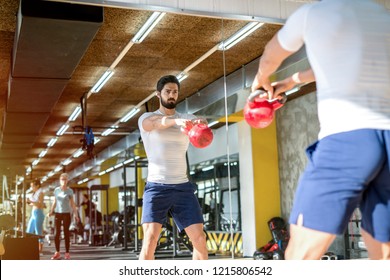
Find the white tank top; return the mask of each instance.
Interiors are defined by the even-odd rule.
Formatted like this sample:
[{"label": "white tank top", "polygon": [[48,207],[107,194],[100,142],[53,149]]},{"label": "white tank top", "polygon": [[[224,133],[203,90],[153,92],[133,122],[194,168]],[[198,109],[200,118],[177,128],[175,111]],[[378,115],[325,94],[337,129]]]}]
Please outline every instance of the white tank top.
[{"label": "white tank top", "polygon": [[[186,154],[188,148],[189,142],[188,136],[182,133],[179,126],[175,125],[166,129],[159,130],[145,131],[142,125],[143,120],[148,117],[155,114],[159,115],[163,115],[158,109],[157,111],[144,113],[138,120],[138,124],[148,160],[148,174],[147,181],[152,182],[168,184],[178,184],[188,182]],[[195,115],[183,114],[176,112],[174,116],[175,118],[194,119]]]},{"label": "white tank top", "polygon": [[283,48],[289,51],[296,51],[305,44],[309,61],[316,77],[318,106],[318,114],[320,122],[320,139],[331,134],[359,129],[379,129],[390,130],[390,13],[382,6],[370,0],[324,0],[317,3],[301,6],[287,21],[285,25],[278,34],[278,40]]}]

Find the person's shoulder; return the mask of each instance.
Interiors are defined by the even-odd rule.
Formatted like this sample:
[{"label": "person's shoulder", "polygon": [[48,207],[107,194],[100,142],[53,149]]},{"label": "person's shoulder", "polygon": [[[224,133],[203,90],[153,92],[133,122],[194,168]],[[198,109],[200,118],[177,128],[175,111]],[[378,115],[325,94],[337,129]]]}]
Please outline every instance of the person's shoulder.
[{"label": "person's shoulder", "polygon": [[153,115],[158,114],[157,111],[158,110],[151,112],[144,112],[140,117],[140,118],[143,117],[147,117]]},{"label": "person's shoulder", "polygon": [[153,111],[155,112],[145,112],[139,117],[138,122],[140,123],[145,119],[153,115],[157,114],[157,111]]}]

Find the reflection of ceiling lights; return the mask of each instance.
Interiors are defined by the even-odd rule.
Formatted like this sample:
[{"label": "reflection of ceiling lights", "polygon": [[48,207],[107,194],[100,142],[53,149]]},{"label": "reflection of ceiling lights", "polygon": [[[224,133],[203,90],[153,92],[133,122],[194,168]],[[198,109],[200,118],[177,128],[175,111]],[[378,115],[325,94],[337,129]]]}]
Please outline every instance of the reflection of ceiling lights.
[{"label": "reflection of ceiling lights", "polygon": [[48,150],[47,149],[42,151],[41,151],[38,157],[41,158],[45,156]]},{"label": "reflection of ceiling lights", "polygon": [[201,171],[206,171],[214,169],[214,166],[209,166],[201,169],[203,170]]},{"label": "reflection of ceiling lights", "polygon": [[177,78],[179,82],[181,82],[188,77],[188,74],[184,72],[181,72],[180,74],[175,77]]},{"label": "reflection of ceiling lights", "polygon": [[73,161],[71,159],[67,159],[63,162],[63,166],[64,164],[65,166],[71,163]]},{"label": "reflection of ceiling lights", "polygon": [[136,107],[135,107],[121,119],[120,122],[126,122],[134,116],[140,111],[140,108]]},{"label": "reflection of ceiling lights", "polygon": [[154,12],[149,18],[146,22],[136,34],[133,38],[132,41],[135,43],[141,43],[152,30],[157,24],[165,15],[165,13],[158,12]]},{"label": "reflection of ceiling lights", "polygon": [[78,116],[81,112],[81,107],[79,106],[78,105],[70,116],[68,120],[69,121],[75,121]]},{"label": "reflection of ceiling lights", "polygon": [[219,44],[219,50],[226,50],[230,48],[248,36],[264,24],[264,23],[255,22],[251,22],[246,25],[241,29],[230,37]]},{"label": "reflection of ceiling lights", "polygon": [[73,154],[74,159],[75,158],[76,158],[83,154],[84,152],[84,150],[80,148]]},{"label": "reflection of ceiling lights", "polygon": [[64,134],[65,132],[69,127],[69,125],[67,124],[65,124],[63,125],[62,126],[59,130],[58,129],[57,136],[60,136]]},{"label": "reflection of ceiling lights", "polygon": [[106,136],[110,134],[114,131],[115,131],[117,127],[112,127],[106,130],[100,135],[105,136]]},{"label": "reflection of ceiling lights", "polygon": [[96,93],[100,91],[100,90],[104,85],[112,76],[114,73],[115,72],[110,69],[108,71],[107,69],[98,81],[93,87],[91,90],[92,93]]},{"label": "reflection of ceiling lights", "polygon": [[219,121],[213,121],[209,123],[208,122],[208,127],[210,127],[210,128],[215,125],[219,123]]}]

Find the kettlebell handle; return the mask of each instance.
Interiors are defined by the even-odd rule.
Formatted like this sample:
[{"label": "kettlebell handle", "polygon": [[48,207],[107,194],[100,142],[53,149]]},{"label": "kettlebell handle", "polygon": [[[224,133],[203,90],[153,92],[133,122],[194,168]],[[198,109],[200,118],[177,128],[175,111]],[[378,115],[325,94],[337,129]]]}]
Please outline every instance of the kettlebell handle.
[{"label": "kettlebell handle", "polygon": [[[262,89],[257,89],[259,90],[256,90],[250,94],[247,100],[249,101],[247,102],[252,102],[254,101],[257,96],[258,98],[258,96],[266,93],[267,92]],[[268,100],[271,104],[272,102],[277,101],[281,104],[285,104],[287,100],[287,95],[284,93],[282,93],[278,96],[281,96],[281,98],[268,99]]]}]

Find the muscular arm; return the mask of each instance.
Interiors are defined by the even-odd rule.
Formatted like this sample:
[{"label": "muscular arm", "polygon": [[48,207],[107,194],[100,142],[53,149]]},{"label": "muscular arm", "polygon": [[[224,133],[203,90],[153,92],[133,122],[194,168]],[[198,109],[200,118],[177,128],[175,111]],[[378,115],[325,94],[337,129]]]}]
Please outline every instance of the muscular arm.
[{"label": "muscular arm", "polygon": [[297,85],[310,83],[315,81],[315,77],[314,73],[312,69],[310,69],[303,71],[294,73],[292,76],[288,77],[285,79],[280,81],[274,82],[270,85],[274,88],[274,96],[275,96],[283,92],[285,92],[293,88]]},{"label": "muscular arm", "polygon": [[260,60],[258,71],[253,82],[251,90],[254,91],[259,88],[263,87],[268,93],[273,94],[273,88],[270,81],[269,77],[273,74],[284,60],[293,53],[282,48],[279,42],[276,34],[267,44],[263,53]]},{"label": "muscular arm", "polygon": [[174,125],[184,126],[189,120],[183,119],[172,118],[172,117],[160,115],[153,115],[143,120],[142,125],[144,130],[146,131],[150,131],[158,129],[165,129]]}]

